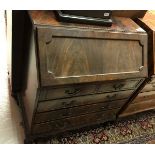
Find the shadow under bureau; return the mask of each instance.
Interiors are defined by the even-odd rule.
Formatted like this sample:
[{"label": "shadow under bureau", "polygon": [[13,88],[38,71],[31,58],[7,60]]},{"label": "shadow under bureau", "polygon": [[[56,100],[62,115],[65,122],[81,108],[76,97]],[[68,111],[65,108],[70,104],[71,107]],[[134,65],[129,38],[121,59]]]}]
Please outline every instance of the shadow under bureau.
[{"label": "shadow under bureau", "polygon": [[126,18],[116,17],[113,18],[113,23],[111,27],[97,26],[67,23],[58,22],[53,12],[51,11],[29,11],[27,15],[25,30],[25,45],[28,49],[25,53],[25,61],[23,65],[24,74],[22,81],[22,91],[18,93],[18,98],[23,112],[23,116],[26,128],[26,142],[39,137],[44,137],[57,134],[76,129],[109,121],[116,119],[118,113],[121,109],[130,99],[139,88],[148,76],[147,61],[147,33],[140,27],[130,19]]}]

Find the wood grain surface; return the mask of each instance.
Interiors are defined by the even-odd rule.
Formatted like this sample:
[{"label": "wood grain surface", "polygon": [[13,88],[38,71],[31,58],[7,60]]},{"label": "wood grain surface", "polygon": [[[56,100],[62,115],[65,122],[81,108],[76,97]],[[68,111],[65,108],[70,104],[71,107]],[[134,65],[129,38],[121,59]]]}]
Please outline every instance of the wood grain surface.
[{"label": "wood grain surface", "polygon": [[84,96],[74,97],[66,99],[51,100],[43,102],[39,102],[38,105],[38,111],[48,111],[57,109],[66,108],[77,106],[90,104],[95,103],[109,101],[120,99],[124,99],[129,97],[133,92],[133,90],[130,90],[126,91],[114,92],[110,93],[98,94]]},{"label": "wood grain surface", "polygon": [[39,101],[43,101],[55,99],[68,98],[72,97],[90,95],[103,93],[112,92],[116,92],[126,90],[133,90],[137,89],[144,79],[143,78],[141,79],[134,79],[118,80],[110,82],[103,82],[87,83],[80,85],[81,84],[63,86],[49,87],[42,88],[39,97]]},{"label": "wood grain surface", "polygon": [[140,94],[136,97],[134,101],[130,104],[126,108],[122,113],[120,116],[132,115],[132,114],[140,112],[145,111],[152,109],[155,109],[155,11],[147,11],[144,17],[143,18],[139,18],[136,20],[135,20],[141,27],[147,31],[148,35],[148,72],[149,76],[151,80],[142,90]]},{"label": "wood grain surface", "polygon": [[118,109],[113,109],[111,110],[99,112],[83,115],[82,115],[75,117],[68,118],[54,121],[47,122],[45,123],[35,124],[32,129],[32,133],[35,135],[36,134],[55,134],[69,130],[77,129],[88,126],[101,123],[105,123],[104,122],[116,119],[116,113],[120,110]]},{"label": "wood grain surface", "polygon": [[131,19],[118,17],[113,17],[113,23],[111,27],[95,26],[84,24],[63,23],[58,21],[55,17],[52,11],[29,11],[30,18],[32,23],[32,28],[29,35],[33,38],[28,38],[29,47],[28,54],[27,63],[23,65],[27,68],[25,79],[23,83],[24,88],[21,99],[23,99],[27,118],[29,122],[29,127],[30,131],[27,136],[37,137],[37,134],[41,134],[41,136],[59,133],[109,121],[115,120],[120,109],[138,88],[144,79],[148,77],[147,46],[147,33]]},{"label": "wood grain surface", "polygon": [[87,103],[83,106],[77,106],[70,108],[68,107],[64,109],[60,109],[52,111],[49,111],[45,112],[45,111],[40,113],[36,113],[35,118],[35,123],[48,122],[48,121],[60,119],[70,117],[78,116],[83,114],[87,114],[95,112],[104,111],[111,109],[120,108],[127,102],[127,99],[121,100],[111,101],[107,102],[103,102],[97,103],[98,102],[98,98],[95,103],[94,101],[95,104],[89,104],[89,102]]},{"label": "wood grain surface", "polygon": [[80,29],[76,29],[52,28],[41,27],[37,26],[38,38],[38,49],[40,64],[41,85],[44,86],[78,83],[90,82],[97,81],[106,81],[110,80],[132,78],[143,77],[147,77],[147,38],[146,34],[141,34],[113,33],[101,31],[92,31],[90,30],[84,31]]},{"label": "wood grain surface", "polygon": [[42,25],[49,26],[62,27],[77,28],[92,29],[101,29],[107,31],[123,32],[140,33],[144,33],[145,31],[143,29],[130,19],[128,18],[118,17],[114,17],[113,19],[113,23],[111,27],[99,26],[85,24],[81,24],[69,23],[59,22],[56,18],[54,13],[52,12],[54,11],[45,11],[41,10],[37,11],[38,10],[32,10],[34,11],[29,11],[30,16],[32,21],[35,25]]}]

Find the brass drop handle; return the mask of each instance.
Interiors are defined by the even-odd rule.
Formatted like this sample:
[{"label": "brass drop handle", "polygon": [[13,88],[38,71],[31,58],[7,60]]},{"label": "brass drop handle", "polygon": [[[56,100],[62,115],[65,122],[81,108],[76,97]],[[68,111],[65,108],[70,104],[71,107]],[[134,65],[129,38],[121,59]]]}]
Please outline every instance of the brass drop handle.
[{"label": "brass drop handle", "polygon": [[104,110],[104,109],[107,107],[103,106],[100,108]]},{"label": "brass drop handle", "polygon": [[65,126],[64,122],[62,121],[57,122],[55,124],[55,128],[64,128]]},{"label": "brass drop handle", "polygon": [[62,102],[62,104],[65,108],[73,106],[75,106],[76,100],[72,100],[70,101]]},{"label": "brass drop handle", "polygon": [[71,113],[70,109],[65,109],[65,110],[62,114],[62,116],[67,116],[71,115]]},{"label": "brass drop handle", "polygon": [[54,126],[55,129],[65,129],[67,126],[71,126],[72,125],[70,121],[66,119],[67,120],[63,121],[62,120],[55,123]]},{"label": "brass drop handle", "polygon": [[80,91],[80,90],[76,88],[77,89],[67,90],[69,89],[65,90],[65,92],[66,94],[71,95],[75,95],[79,93]]},{"label": "brass drop handle", "polygon": [[121,84],[116,84],[112,87],[116,90],[120,90],[125,84],[123,83],[119,83]]},{"label": "brass drop handle", "polygon": [[107,95],[106,97],[110,100],[116,97],[117,95],[118,94],[114,94],[112,95]]}]

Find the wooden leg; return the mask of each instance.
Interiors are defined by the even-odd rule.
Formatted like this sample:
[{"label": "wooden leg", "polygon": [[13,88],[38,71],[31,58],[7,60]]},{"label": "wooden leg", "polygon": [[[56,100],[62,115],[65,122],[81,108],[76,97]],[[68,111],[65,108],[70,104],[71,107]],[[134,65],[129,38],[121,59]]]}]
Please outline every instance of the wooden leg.
[{"label": "wooden leg", "polygon": [[27,138],[24,139],[24,144],[33,144],[35,142],[31,139]]}]

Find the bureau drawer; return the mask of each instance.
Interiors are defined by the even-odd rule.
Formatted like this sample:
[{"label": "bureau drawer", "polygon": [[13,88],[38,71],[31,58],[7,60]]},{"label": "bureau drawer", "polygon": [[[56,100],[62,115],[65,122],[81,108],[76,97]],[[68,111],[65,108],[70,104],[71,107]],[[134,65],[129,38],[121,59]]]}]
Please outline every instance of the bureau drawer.
[{"label": "bureau drawer", "polygon": [[155,91],[155,83],[149,83],[145,85],[145,87],[140,91],[143,92]]},{"label": "bureau drawer", "polygon": [[84,114],[86,114],[94,112],[102,111],[114,108],[119,108],[123,106],[127,101],[127,99],[125,100],[120,100],[108,102],[92,104],[90,106],[90,104],[85,106],[81,106],[70,108],[63,109],[52,111],[41,113],[37,113],[35,116],[35,123],[45,122],[53,120],[60,119],[67,117],[72,117]]},{"label": "bureau drawer", "polygon": [[133,92],[133,90],[129,90],[127,91],[115,92],[111,93],[99,94],[85,96],[79,97],[69,98],[65,99],[53,100],[49,101],[39,102],[38,105],[37,111],[40,112],[48,111],[53,110],[64,108],[67,108],[77,106],[90,104],[102,102],[116,100],[121,99],[125,99],[130,97]]},{"label": "bureau drawer", "polygon": [[141,112],[147,111],[148,110],[155,109],[155,91],[151,91],[149,92],[145,92],[138,94],[138,95],[133,102],[130,103],[119,116],[120,117],[122,117],[135,114]]},{"label": "bureau drawer", "polygon": [[40,98],[39,96],[39,101],[49,100],[53,99],[66,98],[70,97],[86,95],[93,94],[109,92],[125,90],[136,89],[143,80],[144,79],[129,79],[127,80],[119,81],[115,81],[108,83],[99,83],[91,84],[75,85],[66,87],[48,88],[43,88],[41,91]]},{"label": "bureau drawer", "polygon": [[155,83],[155,76],[154,74],[151,78],[151,81],[148,83]]},{"label": "bureau drawer", "polygon": [[139,93],[137,97],[133,100],[132,104],[139,102],[141,102],[151,100],[155,100],[155,91],[151,91],[147,92]]},{"label": "bureau drawer", "polygon": [[113,109],[111,110],[105,111],[94,113],[89,114],[85,115],[81,115],[76,117],[74,117],[58,120],[45,123],[37,124],[33,125],[33,126],[32,130],[33,134],[47,133],[54,134],[69,130],[77,129],[83,127],[95,124],[97,124],[116,119],[116,115],[120,109]]}]

